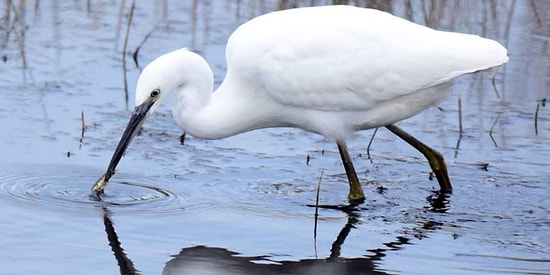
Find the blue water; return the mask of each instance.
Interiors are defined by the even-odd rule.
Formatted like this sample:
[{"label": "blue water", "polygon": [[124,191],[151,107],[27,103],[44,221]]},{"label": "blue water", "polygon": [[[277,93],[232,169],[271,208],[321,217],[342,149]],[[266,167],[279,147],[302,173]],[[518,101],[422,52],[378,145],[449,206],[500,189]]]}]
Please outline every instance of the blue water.
[{"label": "blue water", "polygon": [[[141,135],[134,139],[106,191],[103,203],[89,199],[89,188],[106,167],[133,108],[133,93],[140,70],[130,56],[150,31],[138,54],[140,67],[164,52],[186,46],[200,52],[214,68],[217,84],[224,78],[224,42],[235,27],[254,16],[278,9],[278,1],[200,1],[195,5],[170,1],[159,4],[137,1],[129,34],[126,61],[129,97],[127,109],[123,87],[122,50],[130,4],[110,1],[96,3],[27,1],[24,5],[15,2],[0,9],[0,149],[0,248],[0,274],[110,274],[135,270],[145,274],[281,274],[328,274],[441,274],[520,273],[545,274],[550,272],[550,189],[548,182],[550,175],[550,109],[540,101],[548,97],[550,22],[549,4],[543,1],[450,1],[431,6],[431,1],[415,1],[408,7],[401,1],[387,1],[379,7],[422,24],[440,29],[480,34],[503,43],[509,50],[510,61],[496,76],[497,96],[492,87],[490,73],[463,77],[457,82],[451,95],[438,106],[398,124],[445,155],[455,192],[438,205],[432,197],[438,183],[429,179],[429,168],[420,154],[382,128],[375,136],[368,160],[366,147],[374,131],[361,132],[349,145],[367,196],[366,203],[355,209],[320,209],[315,233],[315,197],[319,181],[321,205],[346,205],[347,183],[335,144],[297,129],[273,129],[256,131],[221,140],[206,141],[188,137],[182,146],[179,140],[181,131],[171,119],[171,106],[164,106],[145,124]],[[458,150],[458,96],[461,100],[463,133]],[[82,113],[86,127],[82,137]]]}]

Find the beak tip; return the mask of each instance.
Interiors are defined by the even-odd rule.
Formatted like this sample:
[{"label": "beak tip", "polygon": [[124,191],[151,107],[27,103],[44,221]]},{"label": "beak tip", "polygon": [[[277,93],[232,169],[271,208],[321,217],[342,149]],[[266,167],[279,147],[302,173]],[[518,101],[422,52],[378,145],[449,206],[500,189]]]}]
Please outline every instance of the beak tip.
[{"label": "beak tip", "polygon": [[100,195],[104,193],[104,189],[108,181],[107,174],[107,173],[102,174],[91,188],[92,194],[91,196],[97,200],[100,200]]},{"label": "beak tip", "polygon": [[101,194],[103,194],[103,192],[92,191],[92,192],[89,197],[90,197],[91,200],[96,201],[101,201]]},{"label": "beak tip", "polygon": [[101,176],[99,178],[91,188],[92,196],[99,199],[100,195],[104,193],[104,189],[107,183],[112,176],[115,172],[115,169],[123,155],[123,154],[127,147],[130,143],[134,136],[138,133],[141,128],[141,126],[147,117],[152,106],[154,102],[150,100],[136,107],[120,140],[114,152],[106,172]]}]

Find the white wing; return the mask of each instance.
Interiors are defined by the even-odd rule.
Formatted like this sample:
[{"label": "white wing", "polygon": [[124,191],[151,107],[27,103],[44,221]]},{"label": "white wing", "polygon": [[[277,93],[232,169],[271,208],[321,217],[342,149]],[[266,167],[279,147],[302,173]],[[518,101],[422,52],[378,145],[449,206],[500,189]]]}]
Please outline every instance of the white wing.
[{"label": "white wing", "polygon": [[261,16],[244,24],[236,30],[229,40],[227,50],[228,74],[236,75],[242,82],[261,86],[267,95],[280,104],[322,110],[337,110],[356,111],[367,110],[380,103],[413,93],[421,89],[444,83],[462,74],[485,69],[503,64],[508,60],[506,49],[497,42],[472,35],[437,31],[407,21],[381,11],[344,6],[328,6],[281,11]]}]

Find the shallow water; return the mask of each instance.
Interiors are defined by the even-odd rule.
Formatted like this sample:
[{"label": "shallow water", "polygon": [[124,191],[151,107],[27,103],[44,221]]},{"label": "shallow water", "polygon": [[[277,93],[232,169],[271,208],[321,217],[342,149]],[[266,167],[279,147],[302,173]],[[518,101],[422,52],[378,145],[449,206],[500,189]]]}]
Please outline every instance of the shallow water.
[{"label": "shallow water", "polygon": [[[448,99],[399,125],[445,155],[455,192],[448,198],[434,196],[438,183],[429,179],[429,167],[418,153],[383,128],[375,136],[368,159],[367,144],[374,131],[361,132],[349,145],[367,195],[367,202],[354,209],[346,208],[347,184],[335,145],[321,137],[295,129],[272,129],[256,131],[221,140],[205,141],[189,137],[182,146],[179,140],[180,130],[171,119],[171,106],[162,107],[145,125],[141,135],[134,139],[111,181],[102,203],[90,199],[88,190],[105,169],[130,114],[136,80],[140,70],[130,56],[141,43],[138,62],[142,66],[160,54],[184,46],[197,50],[211,63],[219,83],[224,75],[224,43],[231,31],[247,19],[276,9],[306,4],[292,1],[201,1],[194,5],[170,1],[159,5],[137,2],[129,35],[126,61],[130,107],[126,107],[123,81],[122,56],[129,4],[116,1],[82,2],[7,1],[0,10],[0,126],[0,205],[2,222],[0,226],[0,274],[71,274],[114,274],[125,271],[146,274],[270,274],[281,273],[306,274],[445,274],[514,273],[546,274],[550,272],[550,169],[550,109],[541,101],[549,97],[550,69],[550,5],[544,1],[414,1],[410,6],[401,1],[382,1],[377,7],[433,28],[479,34],[499,41],[509,49],[510,60],[495,77],[498,97],[492,86],[490,72],[460,78]],[[317,226],[314,234],[315,201],[318,181],[320,185],[320,203],[337,207],[319,209]],[[458,97],[461,101],[463,131],[460,140]],[[82,113],[86,127],[82,137]],[[329,1],[311,1],[323,5]]]}]

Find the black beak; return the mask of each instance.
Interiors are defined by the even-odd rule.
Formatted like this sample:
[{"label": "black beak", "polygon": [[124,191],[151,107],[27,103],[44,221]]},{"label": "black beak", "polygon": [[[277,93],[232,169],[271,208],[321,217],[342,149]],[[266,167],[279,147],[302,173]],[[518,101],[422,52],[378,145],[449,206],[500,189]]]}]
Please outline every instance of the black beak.
[{"label": "black beak", "polygon": [[104,188],[109,180],[115,172],[115,170],[126,149],[135,135],[140,131],[141,127],[147,116],[148,112],[155,101],[151,100],[147,100],[142,104],[136,107],[134,110],[126,128],[114,152],[110,162],[106,171],[96,182],[91,189],[97,198],[102,192]]}]

